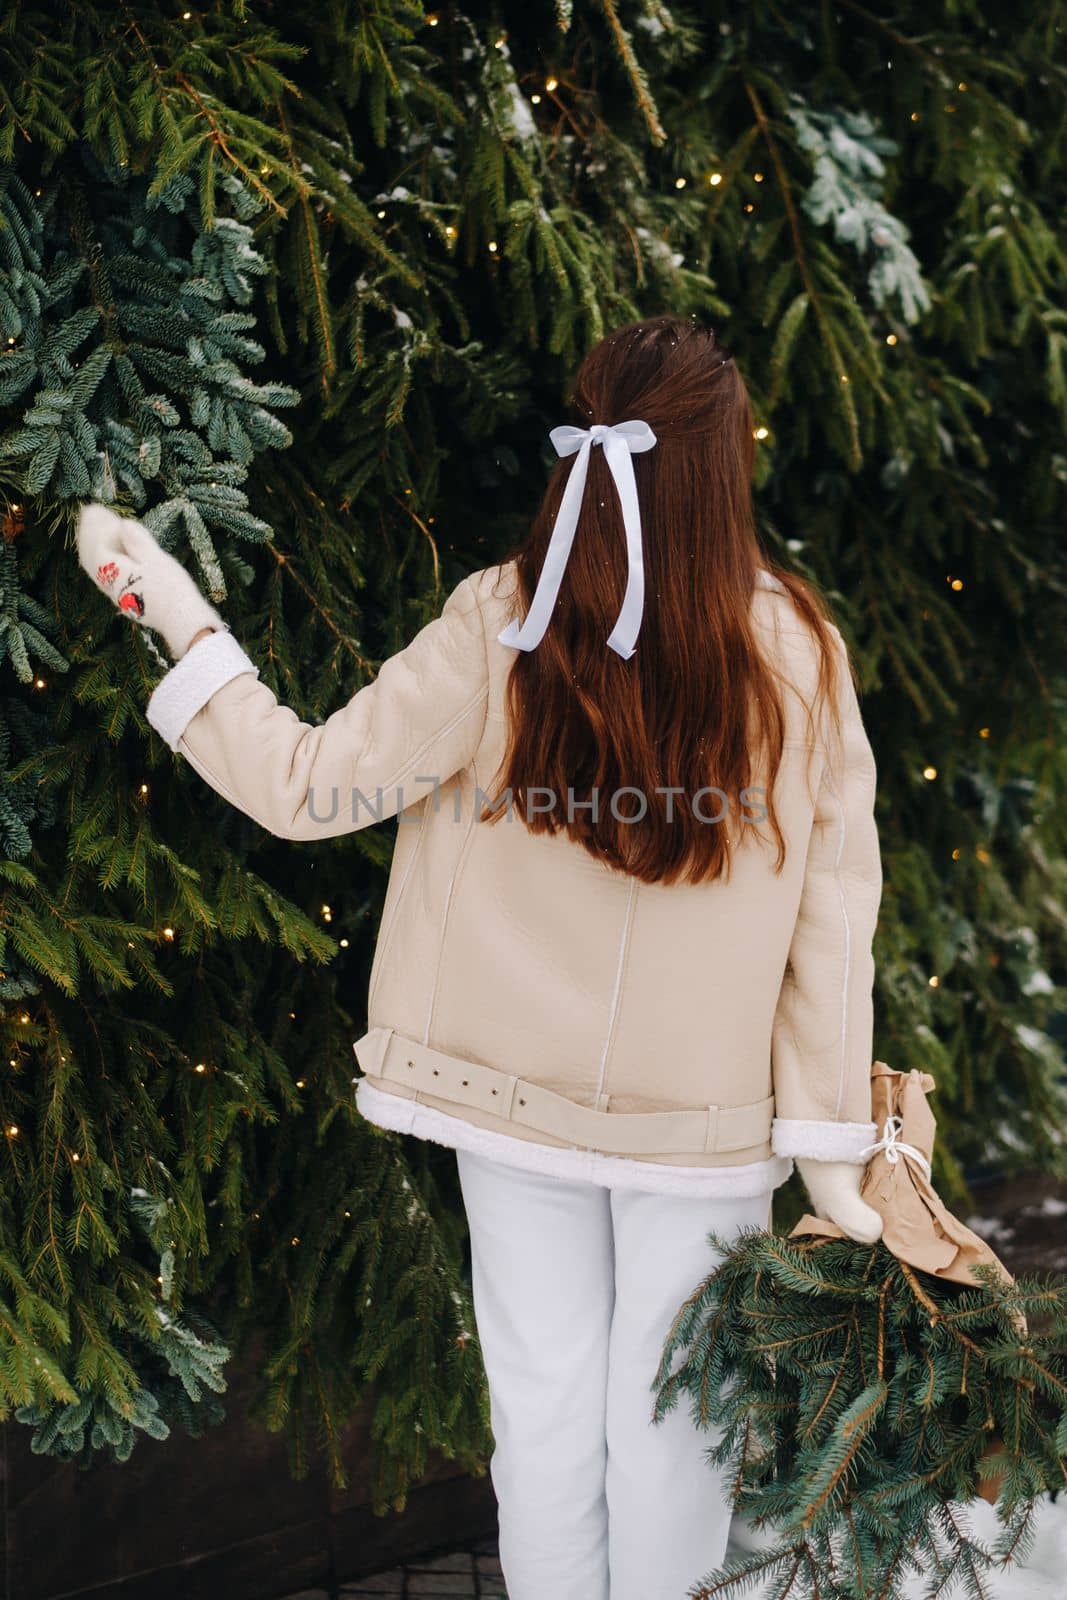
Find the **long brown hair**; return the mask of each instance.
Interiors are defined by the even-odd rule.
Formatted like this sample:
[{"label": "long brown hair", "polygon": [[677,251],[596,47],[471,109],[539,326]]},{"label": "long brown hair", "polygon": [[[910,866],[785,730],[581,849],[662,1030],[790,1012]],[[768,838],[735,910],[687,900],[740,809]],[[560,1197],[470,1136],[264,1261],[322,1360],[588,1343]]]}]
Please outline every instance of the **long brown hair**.
[{"label": "long brown hair", "polygon": [[[574,379],[570,419],[581,427],[640,419],[650,424],[658,444],[633,459],[644,536],[645,604],[635,652],[628,660],[606,647],[626,583],[626,546],[618,497],[602,449],[591,451],[579,524],[552,619],[537,649],[517,652],[508,680],[508,737],[498,790],[482,820],[499,821],[505,792],[532,832],[565,832],[599,860],[648,882],[701,882],[729,874],[732,823],[709,826],[685,799],[712,784],[732,801],[752,785],[756,752],[763,756],[766,794],[759,800],[777,843],[776,872],[785,864],[785,846],[772,786],[782,757],[785,721],[776,669],[762,656],[750,611],[759,566],[782,581],[818,648],[817,696],[831,699],[835,668],[827,611],[812,587],[769,561],[758,540],[751,493],[755,446],[750,399],[740,372],[711,330],[686,317],[664,314],[619,328],[587,352]],[[528,534],[515,551],[519,616],[529,608],[574,457],[559,460]],[[626,805],[608,802],[623,790],[637,791]],[[553,804],[530,800],[531,789],[556,797]],[[600,815],[581,803],[597,793]],[[683,797],[655,793],[670,786]]]}]

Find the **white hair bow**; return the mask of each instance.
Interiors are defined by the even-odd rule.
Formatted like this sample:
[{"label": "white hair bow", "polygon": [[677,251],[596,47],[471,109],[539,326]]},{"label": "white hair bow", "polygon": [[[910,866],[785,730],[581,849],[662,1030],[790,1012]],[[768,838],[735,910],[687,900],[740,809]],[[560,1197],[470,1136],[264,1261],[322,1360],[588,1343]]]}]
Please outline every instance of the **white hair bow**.
[{"label": "white hair bow", "polygon": [[643,612],[644,578],[641,520],[631,454],[649,451],[657,441],[653,431],[644,421],[632,420],[610,426],[598,423],[585,430],[570,426],[556,427],[549,435],[560,457],[578,453],[565,489],[531,605],[521,626],[514,619],[497,637],[502,644],[530,651],[539,644],[550,620],[574,538],[585,485],[591,446],[601,444],[621,502],[628,554],[628,578],[621,610],[606,644],[624,658],[632,657]]}]

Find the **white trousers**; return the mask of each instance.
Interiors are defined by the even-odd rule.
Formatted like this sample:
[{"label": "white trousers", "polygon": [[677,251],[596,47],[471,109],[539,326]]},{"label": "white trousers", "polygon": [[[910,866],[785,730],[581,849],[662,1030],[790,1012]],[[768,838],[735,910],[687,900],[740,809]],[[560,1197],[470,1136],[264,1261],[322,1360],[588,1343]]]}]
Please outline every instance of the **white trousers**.
[{"label": "white trousers", "polygon": [[681,1600],[724,1559],[731,1516],[727,1487],[704,1455],[720,1435],[695,1426],[686,1394],[655,1424],[653,1380],[677,1310],[719,1259],[706,1239],[711,1230],[728,1240],[744,1225],[770,1226],[771,1192],[753,1198],[716,1199],[654,1194],[523,1171],[469,1151],[458,1150],[459,1175],[470,1232],[475,1320],[486,1369],[494,1444],[489,1470],[499,1509],[500,1559],[510,1600]]}]

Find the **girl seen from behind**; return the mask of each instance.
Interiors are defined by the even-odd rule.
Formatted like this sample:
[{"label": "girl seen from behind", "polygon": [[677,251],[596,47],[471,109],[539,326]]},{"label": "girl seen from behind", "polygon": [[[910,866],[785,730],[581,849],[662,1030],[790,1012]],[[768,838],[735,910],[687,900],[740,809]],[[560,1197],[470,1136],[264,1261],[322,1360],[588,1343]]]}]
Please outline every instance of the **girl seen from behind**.
[{"label": "girl seen from behind", "polygon": [[729,1522],[727,1491],[703,1458],[710,1439],[679,1408],[653,1426],[651,1382],[675,1311],[716,1263],[707,1236],[769,1225],[772,1193],[797,1163],[816,1209],[858,1239],[876,1239],[881,1219],[858,1197],[871,1121],[873,940],[882,888],[872,755],[843,638],[816,591],[763,554],[752,505],[753,416],[742,376],[713,333],[689,317],[659,316],[616,330],[587,353],[572,383],[571,424],[552,431],[559,459],[529,533],[515,552],[455,585],[441,612],[322,725],[310,726],[277,701],[255,664],[179,563],[139,523],[92,504],[79,519],[79,557],[99,588],[138,623],[159,630],[176,662],[148,700],[147,720],[204,781],[274,835],[305,844],[397,817],[396,842],[357,1053],[357,1107],[372,1124],[454,1147],[470,1234],[473,1302],[489,1387],[502,1563],[510,1600],[676,1600],[723,1561]]}]

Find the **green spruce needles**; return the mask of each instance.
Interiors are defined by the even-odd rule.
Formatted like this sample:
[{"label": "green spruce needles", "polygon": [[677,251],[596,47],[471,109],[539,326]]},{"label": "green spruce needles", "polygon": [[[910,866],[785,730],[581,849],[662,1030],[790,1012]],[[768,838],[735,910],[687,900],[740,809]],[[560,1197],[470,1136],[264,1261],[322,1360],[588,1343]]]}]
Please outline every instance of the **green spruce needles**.
[{"label": "green spruce needles", "polygon": [[[695,1422],[709,1431],[708,1463],[727,1471],[735,1512],[761,1531],[766,1547],[733,1559],[690,1591],[696,1600],[757,1590],[765,1600],[893,1600],[924,1577],[931,1597],[962,1581],[966,1594],[987,1597],[992,1567],[1024,1557],[1030,1545],[1036,1497],[1067,1487],[1067,1286],[1054,1281],[1003,1281],[991,1266],[977,1269],[973,1289],[918,1272],[885,1249],[842,1240],[792,1239],[748,1228],[728,1247],[709,1234],[721,1261],[678,1311],[654,1383],[657,1421],[685,1394]],[[991,1550],[972,1539],[959,1512],[979,1492],[991,1498],[995,1486],[1002,1531]]]}]

